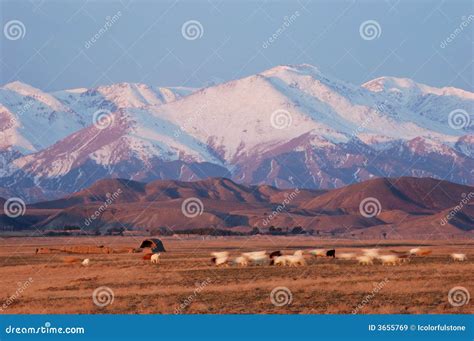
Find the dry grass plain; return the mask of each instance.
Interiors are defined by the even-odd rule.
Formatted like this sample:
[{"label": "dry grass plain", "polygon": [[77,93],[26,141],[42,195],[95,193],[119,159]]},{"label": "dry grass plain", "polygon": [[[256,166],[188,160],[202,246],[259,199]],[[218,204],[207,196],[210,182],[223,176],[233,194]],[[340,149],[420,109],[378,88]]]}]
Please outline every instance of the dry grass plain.
[{"label": "dry grass plain", "polygon": [[[244,238],[232,237],[204,239],[200,238],[179,239],[170,237],[162,239],[167,249],[157,266],[142,260],[143,254],[73,255],[78,257],[92,259],[89,267],[64,263],[64,258],[72,255],[56,254],[35,254],[35,248],[71,245],[102,245],[114,247],[138,247],[141,237],[0,238],[0,290],[3,307],[1,314],[99,314],[103,313],[138,314],[239,314],[284,313],[307,314],[350,314],[360,303],[359,314],[429,314],[474,313],[473,302],[454,308],[448,301],[448,292],[452,287],[463,286],[474,294],[474,241],[459,240],[441,241],[377,241],[325,240],[303,237],[274,237],[258,236]],[[328,259],[312,259],[307,255],[307,266],[299,267],[250,266],[243,269],[235,266],[216,268],[210,264],[210,252],[226,250],[236,255],[246,251],[269,250],[284,250],[289,253],[295,250],[319,247],[336,248],[337,252],[358,251],[362,248],[378,246],[383,250],[406,250],[419,244],[434,251],[428,257],[418,258],[399,266],[383,266],[378,263],[372,266],[361,266],[352,261]],[[271,303],[270,292],[277,286],[287,287],[292,293],[292,303],[279,307]],[[113,302],[103,307],[95,305],[92,298],[93,291],[102,285],[111,288],[114,294]],[[467,253],[469,261],[454,264],[447,255],[455,251]],[[31,284],[23,285],[31,277]]]}]

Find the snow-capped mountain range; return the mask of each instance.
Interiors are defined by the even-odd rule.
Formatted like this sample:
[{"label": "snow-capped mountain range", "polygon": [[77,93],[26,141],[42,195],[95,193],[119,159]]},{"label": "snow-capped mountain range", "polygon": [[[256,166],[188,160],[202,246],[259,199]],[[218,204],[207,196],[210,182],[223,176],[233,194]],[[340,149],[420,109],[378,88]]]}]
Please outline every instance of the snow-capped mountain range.
[{"label": "snow-capped mountain range", "polygon": [[122,83],[90,89],[77,89],[48,93],[19,82],[10,83],[0,88],[0,196],[16,195],[30,201],[57,197],[80,190],[103,178],[116,177],[145,181],[164,179],[195,180],[212,176],[227,177],[244,184],[270,184],[278,187],[333,188],[376,177],[399,176],[433,177],[470,185],[474,183],[474,131],[471,116],[474,106],[474,93],[450,87],[437,88],[417,83],[409,79],[382,77],[357,86],[326,76],[312,65],[279,66],[252,76],[200,89],[155,87],[143,84]]}]

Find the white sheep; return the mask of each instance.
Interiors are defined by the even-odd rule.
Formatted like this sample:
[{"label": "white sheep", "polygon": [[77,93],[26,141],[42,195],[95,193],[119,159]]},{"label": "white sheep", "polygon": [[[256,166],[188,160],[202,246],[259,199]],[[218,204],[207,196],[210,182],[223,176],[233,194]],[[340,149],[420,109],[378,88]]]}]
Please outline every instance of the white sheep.
[{"label": "white sheep", "polygon": [[286,266],[287,264],[287,257],[289,256],[278,256],[273,258],[273,264],[277,266]]},{"label": "white sheep", "polygon": [[252,262],[254,264],[259,265],[263,265],[268,262],[268,256],[266,253],[266,251],[254,251],[256,252],[251,252],[243,253],[242,256],[246,258]]},{"label": "white sheep", "polygon": [[224,265],[227,263],[229,256],[229,252],[214,252],[210,254],[213,256],[212,260],[216,266]]},{"label": "white sheep", "polygon": [[351,260],[356,258],[356,254],[354,253],[339,253],[337,256],[337,258],[344,260]]},{"label": "white sheep", "polygon": [[290,255],[286,256],[286,259],[289,266],[296,266],[300,265],[302,266],[306,265],[303,254],[303,251],[299,250],[298,250],[292,255]]},{"label": "white sheep", "polygon": [[373,258],[368,256],[357,256],[356,259],[360,265],[373,265]]},{"label": "white sheep", "polygon": [[156,253],[152,255],[150,259],[152,264],[158,264],[160,261],[159,256],[160,258],[160,253]]},{"label": "white sheep", "polygon": [[326,255],[326,250],[324,249],[312,249],[314,250],[309,250],[308,252],[315,257],[325,257]]},{"label": "white sheep", "polygon": [[90,265],[90,259],[87,258],[83,260],[81,264],[84,266],[86,266],[86,267]]},{"label": "white sheep", "polygon": [[467,258],[466,254],[460,253],[453,253],[449,256],[453,259],[453,261],[457,262],[456,261],[462,262],[467,260]]},{"label": "white sheep", "polygon": [[416,255],[422,250],[419,248],[413,248],[409,250],[409,253],[412,255]]},{"label": "white sheep", "polygon": [[235,264],[239,266],[248,266],[248,259],[245,257],[243,256],[239,256],[234,259],[234,264]]},{"label": "white sheep", "polygon": [[377,257],[382,263],[382,265],[395,265],[400,264],[400,258],[396,255],[381,255]]}]

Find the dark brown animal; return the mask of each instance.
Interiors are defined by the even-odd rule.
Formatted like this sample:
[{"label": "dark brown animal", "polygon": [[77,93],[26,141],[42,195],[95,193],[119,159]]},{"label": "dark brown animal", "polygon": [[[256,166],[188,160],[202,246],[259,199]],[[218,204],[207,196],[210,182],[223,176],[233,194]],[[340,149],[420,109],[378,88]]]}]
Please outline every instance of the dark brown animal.
[{"label": "dark brown animal", "polygon": [[278,250],[279,251],[275,251],[271,253],[270,252],[269,258],[271,259],[275,257],[282,256],[282,252]]},{"label": "dark brown animal", "polygon": [[331,257],[335,258],[336,250],[334,249],[330,250],[329,249],[326,253],[326,257]]}]

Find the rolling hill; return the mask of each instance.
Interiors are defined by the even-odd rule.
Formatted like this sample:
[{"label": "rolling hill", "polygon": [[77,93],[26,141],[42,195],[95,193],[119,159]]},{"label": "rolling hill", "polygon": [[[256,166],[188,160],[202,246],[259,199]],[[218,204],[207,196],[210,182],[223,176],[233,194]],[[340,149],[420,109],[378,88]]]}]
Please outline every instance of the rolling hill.
[{"label": "rolling hill", "polygon": [[430,178],[401,177],[376,179],[327,191],[300,189],[279,189],[267,185],[245,186],[224,178],[212,178],[191,182],[161,180],[145,183],[121,179],[101,180],[89,187],[59,200],[46,201],[28,205],[23,215],[13,219],[5,214],[0,215],[0,229],[5,230],[63,230],[69,227],[79,228],[85,231],[105,233],[109,230],[120,228],[148,233],[224,233],[256,233],[257,229],[262,233],[289,233],[297,231],[319,236],[347,236],[364,238],[369,236],[395,238],[403,237],[443,238],[454,235],[463,237],[472,236],[474,228],[474,188]]}]

